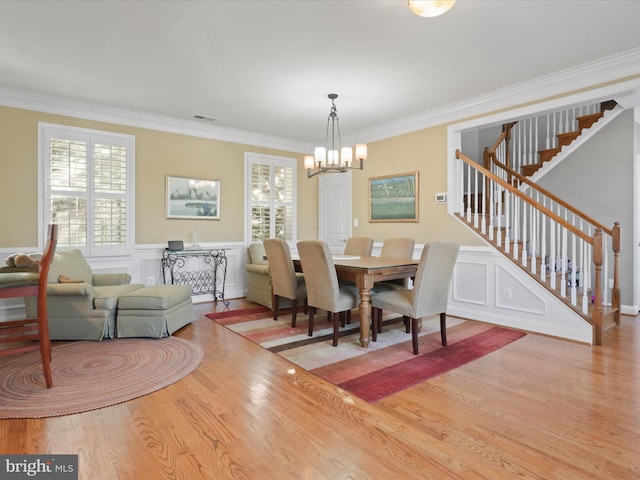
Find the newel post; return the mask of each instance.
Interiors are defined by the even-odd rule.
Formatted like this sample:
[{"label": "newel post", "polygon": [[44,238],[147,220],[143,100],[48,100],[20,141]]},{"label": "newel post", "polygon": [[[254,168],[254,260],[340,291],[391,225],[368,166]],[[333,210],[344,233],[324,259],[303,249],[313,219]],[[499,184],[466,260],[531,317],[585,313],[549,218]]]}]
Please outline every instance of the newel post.
[{"label": "newel post", "polygon": [[595,267],[595,303],[592,312],[592,317],[594,332],[594,345],[602,345],[603,339],[603,332],[604,328],[603,324],[602,287],[602,275],[603,253],[602,249],[603,243],[602,234],[602,230],[599,228],[595,230],[592,241],[593,241],[593,260]]},{"label": "newel post", "polygon": [[620,241],[620,222],[614,222],[614,226],[612,230],[612,247],[614,254],[614,264],[613,268],[614,278],[613,277],[614,282],[612,290],[612,305],[616,310],[614,320],[615,318],[615,323],[619,325],[620,321],[620,307],[621,303],[619,285],[619,263]]}]

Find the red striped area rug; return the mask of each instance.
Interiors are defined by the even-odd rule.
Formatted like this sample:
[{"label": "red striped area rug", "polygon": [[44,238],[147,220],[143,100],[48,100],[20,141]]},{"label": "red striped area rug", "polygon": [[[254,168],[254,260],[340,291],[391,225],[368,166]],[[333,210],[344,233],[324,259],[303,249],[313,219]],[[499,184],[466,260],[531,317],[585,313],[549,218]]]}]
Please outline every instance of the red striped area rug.
[{"label": "red striped area rug", "polygon": [[208,314],[209,318],[265,348],[286,358],[295,364],[323,378],[349,392],[369,402],[374,402],[416,384],[451,370],[488,354],[526,335],[525,333],[471,321],[465,321],[452,317],[448,318],[447,334],[448,346],[444,347],[440,344],[439,316],[424,321],[419,340],[420,355],[412,354],[411,335],[406,333],[402,321],[394,315],[385,315],[383,331],[378,336],[378,342],[370,342],[368,349],[361,348],[359,340],[359,327],[357,311],[352,315],[355,322],[341,329],[338,347],[332,347],[332,326],[323,315],[316,315],[314,334],[311,338],[307,334],[307,315],[298,312],[296,328],[292,328],[290,311],[281,312],[277,321],[273,320],[271,312],[263,308],[256,308]]}]

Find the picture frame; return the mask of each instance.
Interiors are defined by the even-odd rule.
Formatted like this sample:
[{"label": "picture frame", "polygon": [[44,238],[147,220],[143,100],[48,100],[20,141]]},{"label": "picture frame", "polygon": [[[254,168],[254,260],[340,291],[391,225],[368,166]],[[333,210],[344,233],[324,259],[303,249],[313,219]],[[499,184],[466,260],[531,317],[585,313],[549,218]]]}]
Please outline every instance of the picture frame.
[{"label": "picture frame", "polygon": [[220,181],[195,178],[190,178],[166,175],[166,219],[173,219],[220,220]]},{"label": "picture frame", "polygon": [[369,178],[369,222],[418,222],[419,178],[419,172],[413,172]]}]

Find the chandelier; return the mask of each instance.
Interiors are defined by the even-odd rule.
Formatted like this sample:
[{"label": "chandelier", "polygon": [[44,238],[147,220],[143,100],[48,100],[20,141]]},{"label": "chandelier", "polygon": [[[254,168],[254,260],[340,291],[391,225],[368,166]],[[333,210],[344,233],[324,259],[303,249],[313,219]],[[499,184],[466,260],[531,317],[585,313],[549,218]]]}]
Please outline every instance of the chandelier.
[{"label": "chandelier", "polygon": [[455,4],[456,0],[408,0],[408,4],[410,8],[416,15],[424,17],[435,17],[446,13]]},{"label": "chandelier", "polygon": [[363,170],[363,162],[367,157],[367,144],[357,144],[355,148],[355,160],[360,163],[353,167],[353,151],[352,147],[342,147],[339,126],[339,120],[335,100],[339,95],[332,93],[327,96],[331,100],[332,106],[328,118],[325,139],[325,147],[315,147],[314,155],[306,155],[304,158],[304,167],[307,171],[307,177],[310,178],[320,173],[345,172],[349,169],[354,169]]}]

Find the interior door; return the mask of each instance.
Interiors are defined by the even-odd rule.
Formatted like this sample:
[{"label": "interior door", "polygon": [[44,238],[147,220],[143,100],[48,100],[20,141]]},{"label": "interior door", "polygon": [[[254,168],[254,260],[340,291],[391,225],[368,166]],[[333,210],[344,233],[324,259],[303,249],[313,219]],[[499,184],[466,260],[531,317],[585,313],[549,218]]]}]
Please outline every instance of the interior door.
[{"label": "interior door", "polygon": [[319,179],[319,238],[327,242],[332,253],[343,253],[347,238],[351,236],[352,199],[351,172],[341,173],[322,174]]}]

